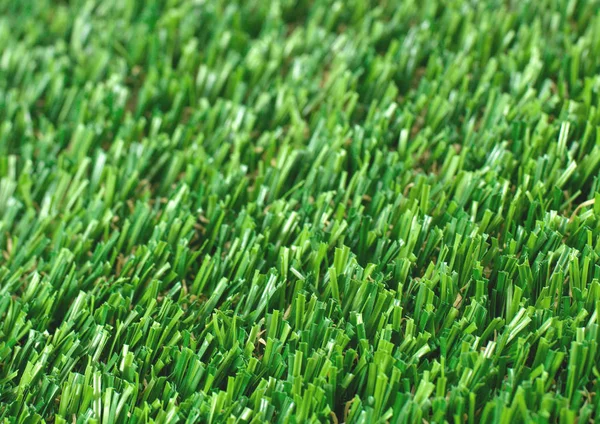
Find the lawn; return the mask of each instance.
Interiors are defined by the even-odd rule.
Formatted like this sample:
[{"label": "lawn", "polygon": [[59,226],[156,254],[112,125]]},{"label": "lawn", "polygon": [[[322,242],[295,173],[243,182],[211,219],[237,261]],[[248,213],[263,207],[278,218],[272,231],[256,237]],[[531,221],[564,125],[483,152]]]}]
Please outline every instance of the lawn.
[{"label": "lawn", "polygon": [[600,0],[0,0],[0,423],[348,423],[585,423],[600,420]]}]

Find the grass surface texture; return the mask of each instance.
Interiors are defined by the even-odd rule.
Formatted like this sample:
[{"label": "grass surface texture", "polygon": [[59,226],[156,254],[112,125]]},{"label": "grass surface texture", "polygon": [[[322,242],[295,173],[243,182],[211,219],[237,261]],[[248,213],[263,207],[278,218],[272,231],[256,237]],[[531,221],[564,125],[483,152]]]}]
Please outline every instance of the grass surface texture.
[{"label": "grass surface texture", "polygon": [[359,423],[588,423],[600,418],[600,1],[579,0],[243,0],[0,0],[0,423]]}]

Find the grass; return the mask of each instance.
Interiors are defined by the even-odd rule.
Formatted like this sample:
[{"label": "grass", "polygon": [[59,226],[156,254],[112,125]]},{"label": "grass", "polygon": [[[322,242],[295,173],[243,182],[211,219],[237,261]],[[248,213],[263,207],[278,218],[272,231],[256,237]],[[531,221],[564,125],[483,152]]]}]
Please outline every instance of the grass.
[{"label": "grass", "polygon": [[600,2],[590,0],[426,1],[243,0],[0,0],[0,420],[5,423],[260,423],[434,423],[594,422],[600,414],[600,72]]}]

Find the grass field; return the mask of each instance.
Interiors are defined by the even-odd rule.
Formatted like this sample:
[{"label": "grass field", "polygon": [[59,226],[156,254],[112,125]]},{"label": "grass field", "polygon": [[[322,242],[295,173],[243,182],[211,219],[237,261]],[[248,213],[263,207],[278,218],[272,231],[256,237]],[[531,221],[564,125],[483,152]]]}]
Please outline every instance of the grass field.
[{"label": "grass field", "polygon": [[581,423],[600,422],[600,0],[0,0],[0,421],[4,423],[353,423]]}]

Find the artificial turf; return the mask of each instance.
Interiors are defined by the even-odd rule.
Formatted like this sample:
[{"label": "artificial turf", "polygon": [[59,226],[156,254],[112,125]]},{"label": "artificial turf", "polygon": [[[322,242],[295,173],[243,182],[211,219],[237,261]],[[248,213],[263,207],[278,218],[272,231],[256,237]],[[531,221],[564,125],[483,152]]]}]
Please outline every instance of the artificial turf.
[{"label": "artificial turf", "polygon": [[0,0],[0,420],[5,423],[248,423],[443,423],[593,422],[600,419],[600,185],[600,2],[583,0],[273,0]]}]

